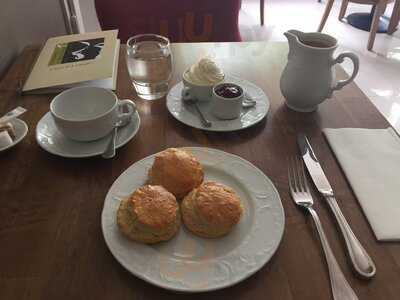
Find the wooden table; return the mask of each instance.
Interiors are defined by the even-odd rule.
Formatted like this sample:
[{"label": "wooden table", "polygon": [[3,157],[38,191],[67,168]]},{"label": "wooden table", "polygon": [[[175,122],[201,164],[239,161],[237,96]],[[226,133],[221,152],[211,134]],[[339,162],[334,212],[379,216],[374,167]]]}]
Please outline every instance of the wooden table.
[{"label": "wooden table", "polygon": [[[13,149],[0,155],[0,299],[209,299],[269,299],[290,300],[331,299],[328,274],[317,235],[310,219],[289,198],[285,157],[297,153],[296,132],[303,131],[308,135],[334,189],[340,205],[352,228],[374,260],[377,266],[377,276],[371,281],[359,280],[351,270],[345,251],[345,247],[332,216],[322,199],[316,199],[316,205],[334,252],[344,273],[360,299],[400,299],[400,244],[377,242],[345,178],[321,133],[322,127],[356,127],[383,128],[390,126],[355,84],[351,84],[334,95],[334,99],[327,101],[314,113],[296,113],[286,108],[279,87],[279,78],[286,60],[287,49],[284,43],[173,44],[175,68],[174,83],[185,68],[207,53],[215,54],[226,73],[236,74],[261,86],[271,99],[271,110],[268,119],[249,129],[230,133],[209,133],[188,127],[175,120],[167,111],[164,99],[153,102],[146,102],[136,98],[129,81],[123,51],[120,59],[117,94],[122,98],[135,98],[143,122],[138,135],[118,152],[118,156],[114,160],[93,159],[65,159],[51,155],[40,148],[35,142],[35,127],[40,118],[48,111],[51,95],[21,96],[16,92],[19,81],[25,77],[38,51],[36,47],[26,48],[0,83],[0,113],[4,113],[20,104],[29,110],[23,117],[31,129],[23,142]],[[136,161],[171,146],[203,146],[215,148],[239,155],[253,163],[272,179],[280,193],[286,216],[286,227],[282,242],[272,260],[258,272],[243,282],[224,290],[194,295],[176,294],[153,286],[138,279],[123,269],[110,253],[103,239],[100,224],[100,216],[106,192],[119,174]],[[340,78],[346,75],[339,69]]]}]

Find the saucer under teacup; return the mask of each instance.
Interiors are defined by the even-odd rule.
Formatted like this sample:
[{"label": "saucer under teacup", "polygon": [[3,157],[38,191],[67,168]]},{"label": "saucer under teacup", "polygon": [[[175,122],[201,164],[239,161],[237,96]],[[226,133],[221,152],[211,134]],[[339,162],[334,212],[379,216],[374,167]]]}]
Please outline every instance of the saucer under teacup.
[{"label": "saucer under teacup", "polygon": [[[81,158],[101,155],[109,142],[110,136],[108,135],[98,140],[87,142],[80,142],[72,140],[66,137],[58,130],[50,113],[51,112],[47,112],[38,123],[36,129],[36,140],[40,147],[52,154],[64,157],[75,158]],[[117,133],[116,142],[116,148],[119,148],[123,146],[133,138],[138,132],[140,125],[140,118],[138,113],[136,112],[132,117],[131,121],[125,126],[120,128]]]},{"label": "saucer under teacup", "polygon": [[167,96],[167,107],[170,113],[179,121],[189,126],[199,129],[210,131],[216,131],[221,132],[234,131],[244,129],[254,125],[261,121],[268,113],[270,105],[269,99],[262,89],[249,81],[230,75],[226,75],[224,81],[234,83],[243,88],[245,94],[249,95],[252,100],[256,101],[256,105],[249,108],[243,108],[238,118],[231,120],[222,120],[216,117],[212,112],[212,100],[205,102],[198,102],[198,105],[207,119],[212,122],[212,127],[205,127],[201,122],[194,107],[183,103],[181,95],[184,87],[183,81],[172,87]]}]

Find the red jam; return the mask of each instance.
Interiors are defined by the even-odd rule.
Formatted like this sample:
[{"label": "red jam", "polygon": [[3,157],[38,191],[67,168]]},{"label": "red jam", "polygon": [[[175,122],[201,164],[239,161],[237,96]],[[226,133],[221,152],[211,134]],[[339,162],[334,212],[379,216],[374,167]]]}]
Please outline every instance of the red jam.
[{"label": "red jam", "polygon": [[219,86],[215,89],[215,93],[219,96],[225,98],[235,98],[239,97],[242,93],[242,89],[238,86],[234,84],[228,83],[227,84],[223,84]]}]

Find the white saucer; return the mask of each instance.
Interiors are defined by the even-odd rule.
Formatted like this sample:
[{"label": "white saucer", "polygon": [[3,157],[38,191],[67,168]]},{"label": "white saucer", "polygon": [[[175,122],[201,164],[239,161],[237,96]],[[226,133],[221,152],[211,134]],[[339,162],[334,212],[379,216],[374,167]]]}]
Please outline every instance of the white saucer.
[{"label": "white saucer", "polygon": [[181,92],[183,88],[183,83],[181,82],[174,86],[169,92],[167,96],[167,107],[169,111],[176,119],[189,126],[199,129],[210,131],[217,131],[221,132],[230,131],[234,131],[244,129],[254,125],[261,121],[268,113],[270,105],[269,99],[262,89],[248,81],[234,76],[226,76],[225,81],[235,83],[241,86],[248,95],[257,102],[255,107],[243,110],[239,118],[232,120],[221,120],[215,117],[211,112],[211,102],[199,102],[199,106],[206,118],[212,122],[212,127],[207,128],[203,126],[195,109],[193,106],[184,104],[181,99]]},{"label": "white saucer", "polygon": [[9,122],[14,126],[14,129],[16,138],[13,141],[13,143],[2,148],[0,148],[0,152],[4,151],[8,149],[9,149],[17,144],[27,135],[28,131],[28,127],[26,123],[24,121],[17,118],[15,118]]},{"label": "white saucer", "polygon": [[[38,123],[36,129],[36,139],[39,145],[45,150],[53,154],[64,157],[75,158],[79,158],[90,157],[102,154],[109,140],[110,135],[98,140],[90,142],[77,142],[66,137],[58,131],[52,118],[50,112],[47,112]],[[137,112],[133,116],[131,122],[118,130],[116,142],[116,148],[120,148],[133,138],[139,130],[140,124],[140,118]]]}]

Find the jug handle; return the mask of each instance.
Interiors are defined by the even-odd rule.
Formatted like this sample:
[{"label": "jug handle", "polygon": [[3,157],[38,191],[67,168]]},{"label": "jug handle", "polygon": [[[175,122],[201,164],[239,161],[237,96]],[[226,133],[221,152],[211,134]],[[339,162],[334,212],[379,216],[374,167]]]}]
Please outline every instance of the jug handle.
[{"label": "jug handle", "polygon": [[353,53],[349,52],[343,52],[333,61],[333,65],[338,63],[342,63],[346,57],[353,61],[353,71],[351,75],[348,79],[338,81],[335,87],[332,88],[331,92],[342,89],[345,86],[354,80],[354,79],[358,73],[359,69],[359,60],[357,56]]}]

